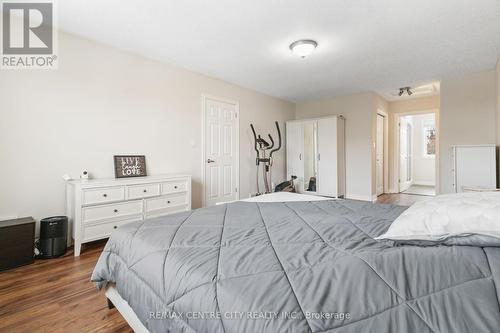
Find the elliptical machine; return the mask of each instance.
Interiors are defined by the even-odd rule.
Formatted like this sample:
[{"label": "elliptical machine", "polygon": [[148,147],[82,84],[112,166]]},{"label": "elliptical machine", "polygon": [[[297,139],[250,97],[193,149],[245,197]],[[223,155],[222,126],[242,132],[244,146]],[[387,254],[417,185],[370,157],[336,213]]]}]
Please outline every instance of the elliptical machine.
[{"label": "elliptical machine", "polygon": [[[268,136],[270,143],[268,142],[259,135],[256,134],[253,124],[250,124],[251,129],[254,137],[254,148],[256,152],[256,161],[257,171],[256,175],[257,189],[257,195],[265,194],[272,192],[271,185],[272,177],[271,179],[272,174],[273,156],[272,158],[273,153],[281,149],[282,141],[280,129],[279,125],[276,120],[275,123],[278,135],[278,145],[274,149],[275,143],[272,136],[269,133]],[[264,186],[264,192],[260,192],[259,177],[260,169],[262,170],[262,174]],[[269,156],[267,156],[267,151],[269,151]]]}]

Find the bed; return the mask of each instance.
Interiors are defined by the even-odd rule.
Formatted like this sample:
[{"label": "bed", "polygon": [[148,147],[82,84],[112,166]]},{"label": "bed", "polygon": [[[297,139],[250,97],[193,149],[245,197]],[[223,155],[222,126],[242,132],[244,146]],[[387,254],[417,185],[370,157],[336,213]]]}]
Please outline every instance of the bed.
[{"label": "bed", "polygon": [[337,200],[290,194],[273,196],[215,206],[129,224],[114,233],[106,245],[91,278],[101,288],[106,288],[107,295],[136,332],[464,332],[496,332],[500,326],[499,286],[500,282],[500,248],[463,246],[396,246],[393,242],[376,240],[407,207],[348,200]]}]

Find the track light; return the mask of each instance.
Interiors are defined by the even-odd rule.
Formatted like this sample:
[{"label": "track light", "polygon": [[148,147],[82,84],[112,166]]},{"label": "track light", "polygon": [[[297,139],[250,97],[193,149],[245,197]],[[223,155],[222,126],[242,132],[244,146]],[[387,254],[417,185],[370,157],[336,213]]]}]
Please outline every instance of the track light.
[{"label": "track light", "polygon": [[398,96],[403,96],[405,92],[409,95],[407,96],[410,96],[414,93],[411,91],[411,87],[401,87],[403,88],[399,88],[399,91]]}]

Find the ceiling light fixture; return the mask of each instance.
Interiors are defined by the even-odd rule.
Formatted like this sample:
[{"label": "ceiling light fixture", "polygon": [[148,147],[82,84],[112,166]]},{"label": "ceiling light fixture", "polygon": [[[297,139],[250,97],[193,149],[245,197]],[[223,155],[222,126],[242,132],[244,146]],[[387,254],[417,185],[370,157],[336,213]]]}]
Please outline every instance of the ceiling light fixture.
[{"label": "ceiling light fixture", "polygon": [[303,58],[307,56],[313,52],[318,45],[317,41],[311,40],[300,40],[293,42],[289,47],[290,49],[294,54]]},{"label": "ceiling light fixture", "polygon": [[410,97],[413,93],[413,90],[412,92],[411,87],[401,87],[403,88],[399,88],[399,92],[398,96],[402,97],[401,96],[406,92]]}]

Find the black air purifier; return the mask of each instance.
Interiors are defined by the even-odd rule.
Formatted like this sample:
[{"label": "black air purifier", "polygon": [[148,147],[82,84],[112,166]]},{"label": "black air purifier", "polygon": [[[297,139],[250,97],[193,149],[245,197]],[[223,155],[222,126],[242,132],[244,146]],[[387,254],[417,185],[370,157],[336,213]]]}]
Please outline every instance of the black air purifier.
[{"label": "black air purifier", "polygon": [[39,248],[40,254],[36,256],[43,259],[54,258],[64,255],[67,249],[67,238],[68,218],[65,216],[58,216],[41,219],[40,223],[40,236],[38,250]]}]

